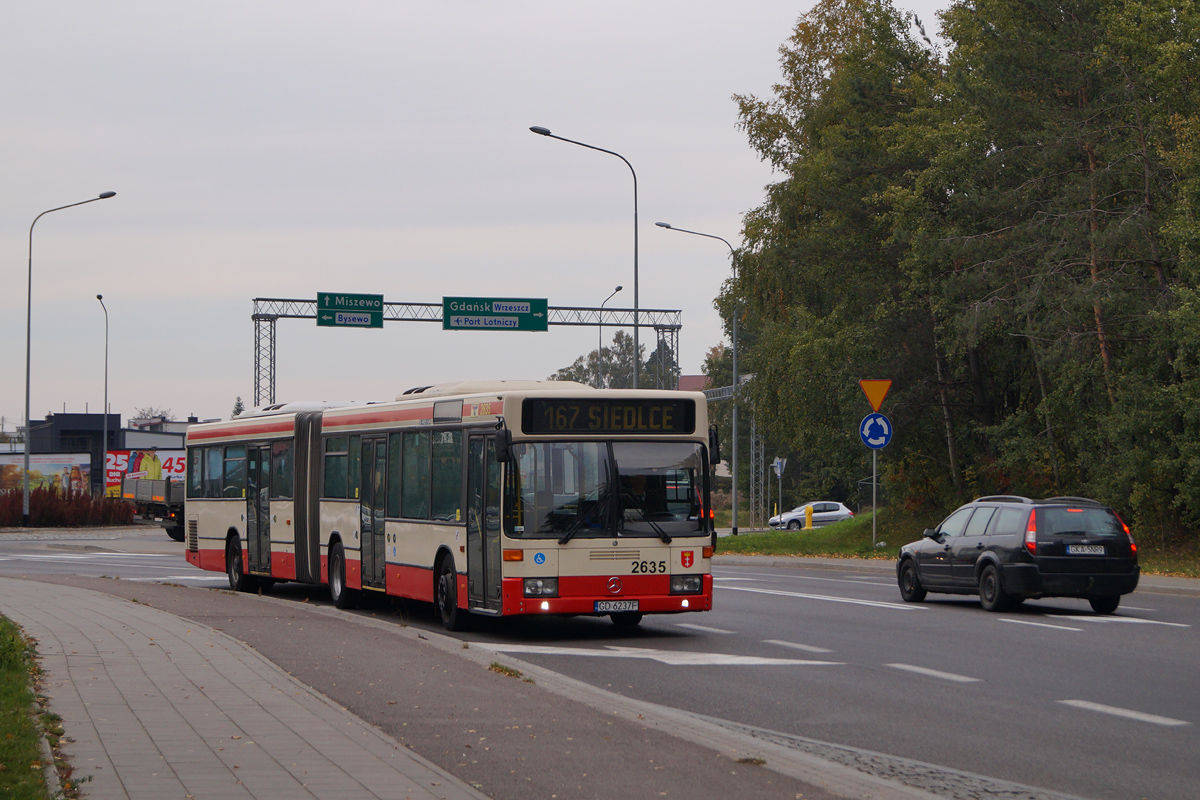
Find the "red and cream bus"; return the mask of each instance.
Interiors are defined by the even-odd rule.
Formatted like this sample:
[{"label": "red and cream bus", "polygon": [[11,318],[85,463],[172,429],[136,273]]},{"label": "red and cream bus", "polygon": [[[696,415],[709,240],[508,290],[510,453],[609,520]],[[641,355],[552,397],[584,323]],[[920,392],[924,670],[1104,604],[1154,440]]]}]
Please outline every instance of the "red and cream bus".
[{"label": "red and cream bus", "polygon": [[340,608],[351,607],[367,591],[434,603],[447,629],[458,630],[474,615],[557,614],[610,616],[618,625],[636,625],[644,614],[711,610],[711,560],[715,539],[710,501],[710,467],[719,457],[703,394],[667,391],[596,390],[574,382],[497,381],[430,386],[407,391],[394,402],[359,404],[284,404],[256,409],[229,421],[190,426],[187,435],[186,556],[198,568],[226,572],[232,589],[247,592],[284,580],[329,585],[332,601]]}]

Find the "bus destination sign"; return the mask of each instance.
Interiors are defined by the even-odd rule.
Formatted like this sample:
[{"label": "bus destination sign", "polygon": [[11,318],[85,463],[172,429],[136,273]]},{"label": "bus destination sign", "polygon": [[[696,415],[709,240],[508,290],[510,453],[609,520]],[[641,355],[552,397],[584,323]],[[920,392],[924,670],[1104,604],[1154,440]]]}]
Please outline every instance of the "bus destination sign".
[{"label": "bus destination sign", "polygon": [[350,327],[383,328],[384,301],[382,295],[352,294],[328,292],[318,293],[316,318],[318,327]]},{"label": "bus destination sign", "polygon": [[444,297],[442,314],[443,330],[479,330],[548,331],[548,301],[544,298],[490,298]]},{"label": "bus destination sign", "polygon": [[568,433],[601,435],[624,434],[668,435],[691,434],[695,432],[695,402],[689,399],[595,399],[555,398],[528,398],[523,401],[521,430],[527,434],[549,434]]}]

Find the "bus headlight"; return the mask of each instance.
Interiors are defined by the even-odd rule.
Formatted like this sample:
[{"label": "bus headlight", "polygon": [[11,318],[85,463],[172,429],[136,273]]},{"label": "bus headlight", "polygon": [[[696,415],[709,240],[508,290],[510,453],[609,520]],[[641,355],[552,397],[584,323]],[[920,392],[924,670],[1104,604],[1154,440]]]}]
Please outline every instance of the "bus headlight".
[{"label": "bus headlight", "polygon": [[676,575],[671,577],[670,586],[670,594],[697,594],[701,592],[703,584],[702,576],[696,575]]},{"label": "bus headlight", "polygon": [[558,583],[557,578],[524,578],[524,595],[527,597],[558,597]]}]

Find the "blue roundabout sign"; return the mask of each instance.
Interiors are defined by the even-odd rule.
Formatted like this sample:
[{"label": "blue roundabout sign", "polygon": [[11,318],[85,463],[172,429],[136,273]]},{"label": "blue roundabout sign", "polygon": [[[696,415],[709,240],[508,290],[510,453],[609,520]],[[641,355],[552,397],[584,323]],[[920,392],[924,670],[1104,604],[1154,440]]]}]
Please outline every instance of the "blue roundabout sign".
[{"label": "blue roundabout sign", "polygon": [[859,428],[860,437],[866,446],[874,450],[882,449],[889,443],[893,433],[893,428],[887,417],[879,413],[872,413],[863,418]]}]

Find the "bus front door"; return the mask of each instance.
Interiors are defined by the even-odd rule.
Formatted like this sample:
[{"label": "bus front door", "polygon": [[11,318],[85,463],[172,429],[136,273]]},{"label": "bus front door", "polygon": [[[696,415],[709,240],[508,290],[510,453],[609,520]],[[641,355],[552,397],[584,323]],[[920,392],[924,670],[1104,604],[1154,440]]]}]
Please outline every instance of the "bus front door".
[{"label": "bus front door", "polygon": [[468,597],[469,607],[497,612],[501,611],[501,548],[500,525],[501,465],[495,458],[494,436],[472,436],[469,440],[468,463],[467,555]]},{"label": "bus front door", "polygon": [[270,509],[269,502],[271,481],[270,471],[271,447],[267,445],[254,445],[247,448],[246,525],[247,541],[246,568],[248,572],[270,572]]},{"label": "bus front door", "polygon": [[361,464],[360,513],[362,586],[385,589],[385,562],[386,556],[385,525],[387,446],[386,437],[363,437],[361,445]]}]

